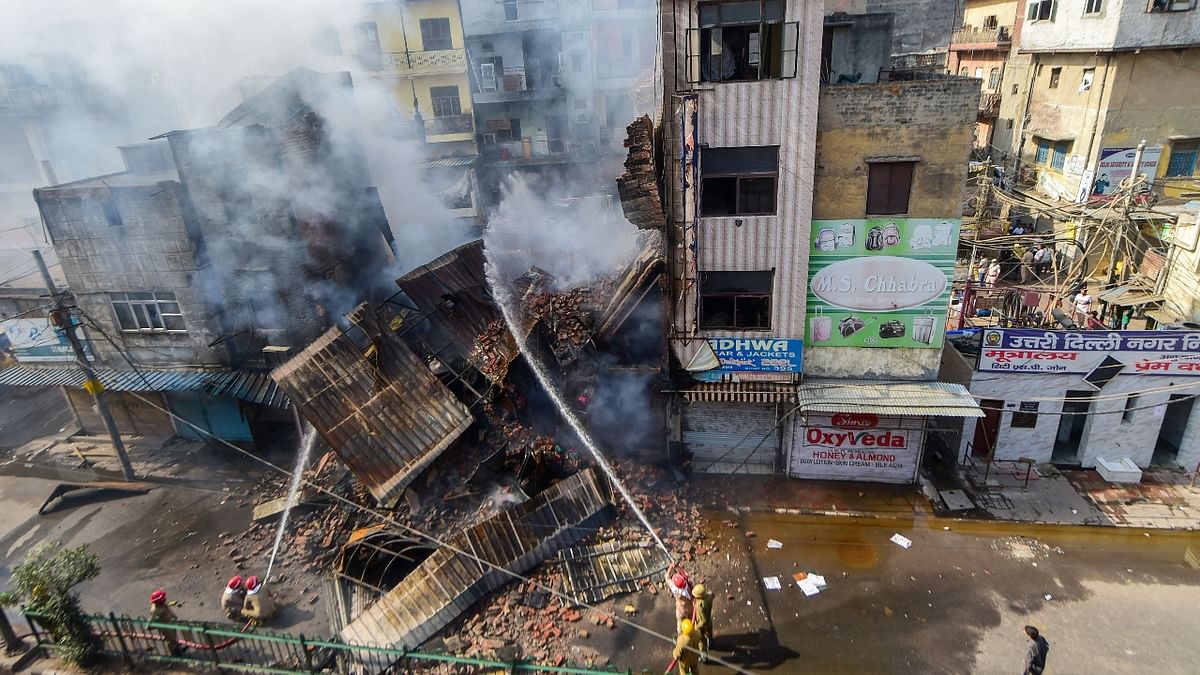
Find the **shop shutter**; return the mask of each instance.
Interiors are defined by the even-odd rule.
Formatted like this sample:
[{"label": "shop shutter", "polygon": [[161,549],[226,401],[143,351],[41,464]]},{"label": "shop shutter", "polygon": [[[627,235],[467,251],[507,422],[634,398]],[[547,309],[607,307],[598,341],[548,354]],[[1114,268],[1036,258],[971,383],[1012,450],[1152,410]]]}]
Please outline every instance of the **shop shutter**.
[{"label": "shop shutter", "polygon": [[776,407],[717,403],[692,403],[685,406],[683,413],[683,442],[686,450],[692,454],[691,466],[694,471],[706,473],[775,474],[780,447],[780,431],[776,423]]}]

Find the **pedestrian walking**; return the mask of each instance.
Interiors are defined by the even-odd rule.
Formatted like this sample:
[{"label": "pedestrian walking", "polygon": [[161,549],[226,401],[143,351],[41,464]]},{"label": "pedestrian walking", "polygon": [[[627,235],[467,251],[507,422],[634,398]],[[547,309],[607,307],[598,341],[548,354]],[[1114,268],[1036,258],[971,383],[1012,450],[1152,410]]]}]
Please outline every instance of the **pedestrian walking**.
[{"label": "pedestrian walking", "polygon": [[[680,568],[673,566],[666,571],[667,586],[674,597],[676,605],[675,615],[677,624],[684,619],[690,619],[693,615],[693,600],[691,584],[687,574]],[[677,570],[673,574],[671,570]]]},{"label": "pedestrian walking", "polygon": [[690,619],[684,619],[679,622],[679,631],[672,655],[678,668],[679,675],[693,675],[699,672],[699,656],[698,652],[699,644],[698,633]]},{"label": "pedestrian walking", "polygon": [[695,585],[692,590],[694,601],[694,610],[693,625],[698,634],[700,657],[701,662],[707,662],[712,636],[712,596],[708,593],[703,583]]},{"label": "pedestrian walking", "polygon": [[1042,275],[1044,271],[1044,267],[1047,256],[1047,251],[1045,245],[1041,245],[1034,253],[1033,262],[1033,270],[1036,275]]},{"label": "pedestrian walking", "polygon": [[222,608],[225,612],[227,617],[231,620],[240,622],[244,620],[242,612],[244,607],[247,592],[241,576],[236,574],[228,582],[222,594],[221,603]]},{"label": "pedestrian walking", "polygon": [[987,257],[982,257],[979,262],[978,275],[977,281],[979,286],[983,286],[985,282],[988,271],[991,262]]},{"label": "pedestrian walking", "polygon": [[996,287],[1001,271],[1001,266],[999,260],[992,260],[987,272],[985,280],[988,287]]},{"label": "pedestrian walking", "polygon": [[1033,626],[1028,625],[1024,627],[1024,631],[1029,641],[1025,659],[1025,668],[1022,675],[1041,675],[1045,670],[1049,646],[1047,641],[1040,633],[1039,629]]},{"label": "pedestrian walking", "polygon": [[1077,322],[1086,325],[1087,317],[1091,311],[1092,299],[1085,285],[1074,298],[1075,311],[1077,315]]},{"label": "pedestrian walking", "polygon": [[1031,246],[1023,254],[1021,259],[1022,263],[1021,270],[1021,284],[1027,284],[1034,278],[1035,252]]},{"label": "pedestrian walking", "polygon": [[[177,622],[177,617],[167,604],[167,595],[164,589],[157,589],[150,594],[150,620],[155,623],[164,624],[171,624]],[[173,656],[180,656],[184,651],[183,646],[179,644],[177,631],[173,629],[160,627],[156,629],[160,634]]]}]

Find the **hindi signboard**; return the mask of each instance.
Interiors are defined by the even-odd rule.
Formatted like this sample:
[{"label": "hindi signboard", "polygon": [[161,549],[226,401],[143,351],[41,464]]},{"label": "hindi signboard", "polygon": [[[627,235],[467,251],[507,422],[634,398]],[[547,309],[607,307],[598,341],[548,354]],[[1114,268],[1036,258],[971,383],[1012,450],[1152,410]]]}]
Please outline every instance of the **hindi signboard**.
[{"label": "hindi signboard", "polygon": [[1126,366],[1118,376],[1135,374],[1148,375],[1200,376],[1200,331],[1053,331],[1022,329],[986,329],[983,333],[978,370],[990,372],[1012,372],[1058,374],[1073,373],[1086,374],[1094,370],[1109,356]]},{"label": "hindi signboard", "polygon": [[879,348],[941,348],[960,226],[958,219],[873,218],[813,221],[810,250],[806,343],[812,346],[841,346]]}]

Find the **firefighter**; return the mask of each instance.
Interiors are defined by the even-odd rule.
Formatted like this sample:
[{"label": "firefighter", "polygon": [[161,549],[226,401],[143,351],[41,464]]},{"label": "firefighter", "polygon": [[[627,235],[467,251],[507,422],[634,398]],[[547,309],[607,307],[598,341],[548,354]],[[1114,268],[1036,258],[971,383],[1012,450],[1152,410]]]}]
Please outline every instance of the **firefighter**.
[{"label": "firefighter", "polygon": [[679,675],[693,675],[699,672],[698,659],[699,635],[690,619],[684,619],[679,622],[679,632],[674,650],[672,654],[678,667]]},{"label": "firefighter", "polygon": [[[177,621],[177,617],[167,604],[167,596],[164,589],[157,589],[150,594],[150,621],[157,623],[173,623]],[[177,630],[166,628],[157,628],[159,632],[168,646],[172,655],[178,656],[183,653],[183,646],[179,644]]]},{"label": "firefighter", "polygon": [[[691,591],[691,583],[686,573],[680,568],[674,566],[666,571],[666,582],[668,587],[675,599],[676,605],[675,617],[677,623],[685,619],[691,619],[693,612],[693,601]],[[672,573],[672,569],[679,570]]]},{"label": "firefighter", "polygon": [[229,581],[223,592],[221,600],[221,605],[227,616],[231,620],[240,622],[244,620],[242,614],[247,593],[242,577],[239,575],[235,575]]},{"label": "firefighter", "polygon": [[693,619],[695,629],[698,634],[700,657],[701,662],[707,662],[708,654],[712,637],[712,598],[706,591],[705,585],[701,583],[695,585],[691,591],[694,598],[694,609],[695,615]]},{"label": "firefighter", "polygon": [[246,594],[242,612],[245,618],[257,624],[261,624],[264,620],[269,618],[273,615],[275,607],[264,587],[257,577],[252,575],[246,579]]}]

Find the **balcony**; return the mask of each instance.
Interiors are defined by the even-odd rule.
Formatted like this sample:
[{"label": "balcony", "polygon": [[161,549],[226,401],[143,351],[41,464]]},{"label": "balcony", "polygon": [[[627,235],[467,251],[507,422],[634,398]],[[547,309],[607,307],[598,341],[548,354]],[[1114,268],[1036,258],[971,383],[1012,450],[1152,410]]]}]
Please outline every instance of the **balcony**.
[{"label": "balcony", "polygon": [[473,115],[469,114],[462,114],[424,118],[425,132],[427,139],[431,137],[461,134],[470,134],[474,132]]},{"label": "balcony", "polygon": [[978,116],[981,118],[993,118],[998,116],[1001,97],[999,93],[988,93],[986,92],[981,94],[979,105]]},{"label": "balcony", "polygon": [[503,76],[481,77],[479,81],[480,90],[473,97],[476,104],[501,103],[551,98],[565,94],[564,90],[560,85],[557,71],[548,71],[535,75],[529,74],[523,69],[506,69]]},{"label": "balcony", "polygon": [[408,77],[417,76],[462,73],[466,72],[466,61],[465,50],[461,49],[397,52],[390,52],[383,55],[383,69],[386,74]]},{"label": "balcony", "polygon": [[1011,43],[1011,26],[1001,26],[992,28],[965,27],[952,33],[950,49],[954,51],[963,51],[989,49],[994,49],[1002,45],[1007,45]]}]

